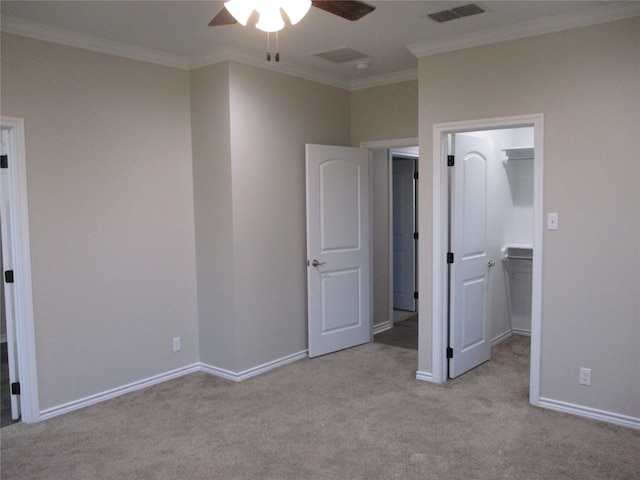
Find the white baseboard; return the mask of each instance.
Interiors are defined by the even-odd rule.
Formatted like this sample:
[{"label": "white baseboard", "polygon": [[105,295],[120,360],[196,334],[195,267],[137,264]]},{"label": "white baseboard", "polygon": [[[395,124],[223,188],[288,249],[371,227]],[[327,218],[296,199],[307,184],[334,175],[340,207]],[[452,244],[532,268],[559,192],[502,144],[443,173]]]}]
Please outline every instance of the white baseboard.
[{"label": "white baseboard", "polygon": [[538,405],[541,407],[556,411],[567,413],[591,419],[605,422],[633,429],[640,430],[640,418],[623,415],[616,413],[592,408],[551,399],[540,397]]},{"label": "white baseboard", "polygon": [[432,373],[428,372],[417,371],[416,374],[416,379],[419,380],[429,382],[433,382],[433,377]]},{"label": "white baseboard", "polygon": [[389,320],[378,324],[373,325],[373,334],[375,335],[390,329],[393,327],[393,323]]},{"label": "white baseboard", "polygon": [[307,350],[299,352],[238,373],[201,363],[194,364],[132,383],[61,405],[44,410],[40,412],[40,420],[44,420],[77,410],[129,393],[179,377],[200,371],[237,382],[241,381],[287,364],[307,357]]},{"label": "white baseboard", "polygon": [[513,329],[504,332],[500,334],[491,340],[491,346],[493,347],[505,340],[515,335],[520,336],[526,336],[531,337],[531,330]]},{"label": "white baseboard", "polygon": [[491,340],[491,346],[493,347],[505,340],[506,340],[511,337],[514,333],[510,330],[508,330],[497,336]]},{"label": "white baseboard", "polygon": [[303,351],[287,356],[281,358],[240,372],[235,372],[202,363],[198,364],[201,371],[230,380],[237,382],[245,380],[249,378],[302,359],[307,358],[308,354],[308,350],[303,350]]},{"label": "white baseboard", "polygon": [[40,412],[40,420],[44,420],[92,405],[129,393],[179,377],[199,371],[198,364],[188,366],[125,385],[61,405],[44,410]]},{"label": "white baseboard", "polygon": [[517,329],[513,328],[512,331],[513,335],[527,336],[531,337],[531,330],[521,329]]}]

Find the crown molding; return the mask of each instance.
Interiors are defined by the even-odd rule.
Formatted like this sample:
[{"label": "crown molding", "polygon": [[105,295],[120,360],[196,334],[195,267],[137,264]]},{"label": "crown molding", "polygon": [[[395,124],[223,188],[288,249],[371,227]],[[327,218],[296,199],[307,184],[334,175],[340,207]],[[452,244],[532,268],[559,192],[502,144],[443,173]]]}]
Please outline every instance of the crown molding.
[{"label": "crown molding", "polygon": [[[414,80],[418,79],[418,70],[414,69],[355,80],[345,80],[330,74],[285,62],[271,63],[254,54],[236,49],[222,48],[207,54],[191,57],[181,56],[155,50],[143,48],[7,16],[1,16],[0,21],[0,30],[4,32],[98,52],[186,70],[190,70],[226,61],[233,61],[297,77],[342,89],[352,91]],[[406,47],[414,56],[420,57],[504,41],[616,20],[640,15],[640,1],[628,1],[615,3],[578,12],[517,24],[449,38],[441,41],[420,43]]]},{"label": "crown molding", "polygon": [[407,46],[408,50],[418,58],[473,47],[549,33],[623,19],[640,15],[640,1],[628,1],[626,2],[618,2],[590,9],[558,15],[551,17],[481,31],[448,38],[440,41],[426,42]]},{"label": "crown molding", "polygon": [[190,70],[226,61],[234,61],[294,76],[343,89],[350,90],[350,82],[318,71],[309,69],[284,62],[272,63],[264,61],[262,57],[237,49],[221,48],[207,54],[191,57],[180,56],[105,39],[3,15],[0,19],[0,30],[6,33],[29,37],[50,42],[132,59],[186,70]]},{"label": "crown molding", "polygon": [[3,15],[0,20],[0,30],[7,33],[23,36],[93,51],[176,68],[185,69],[189,68],[188,58],[142,47],[138,47],[93,36],[79,33]]},{"label": "crown molding", "polygon": [[204,67],[226,61],[232,61],[272,71],[289,75],[346,90],[350,90],[350,82],[331,75],[282,61],[278,62],[269,62],[265,60],[263,56],[257,56],[252,53],[234,48],[222,47],[210,53],[189,58],[189,69],[195,69]]},{"label": "crown molding", "polygon": [[375,76],[351,81],[349,90],[354,91],[374,87],[383,86],[407,81],[418,80],[418,69],[411,69],[408,70]]}]

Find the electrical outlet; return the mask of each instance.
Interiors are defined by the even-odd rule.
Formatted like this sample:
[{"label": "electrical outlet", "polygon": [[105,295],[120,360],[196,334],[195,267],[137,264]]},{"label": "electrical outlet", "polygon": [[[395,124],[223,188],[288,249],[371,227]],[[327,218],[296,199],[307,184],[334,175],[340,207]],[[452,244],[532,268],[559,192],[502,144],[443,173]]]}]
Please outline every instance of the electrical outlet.
[{"label": "electrical outlet", "polygon": [[579,383],[586,386],[590,386],[591,384],[591,369],[582,367],[580,368],[579,379]]},{"label": "electrical outlet", "polygon": [[180,337],[176,337],[174,338],[173,339],[173,352],[177,352],[181,350],[181,341]]}]

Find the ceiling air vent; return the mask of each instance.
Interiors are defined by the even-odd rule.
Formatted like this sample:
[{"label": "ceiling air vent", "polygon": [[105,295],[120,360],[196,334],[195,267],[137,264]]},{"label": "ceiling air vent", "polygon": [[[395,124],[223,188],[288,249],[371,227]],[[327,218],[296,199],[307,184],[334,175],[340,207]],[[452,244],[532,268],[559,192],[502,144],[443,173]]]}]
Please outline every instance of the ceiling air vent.
[{"label": "ceiling air vent", "polygon": [[437,22],[441,23],[461,18],[478,14],[486,12],[486,11],[474,3],[466,5],[434,13],[428,15],[428,17]]},{"label": "ceiling air vent", "polygon": [[363,59],[369,56],[363,53],[347,47],[343,47],[335,49],[331,50],[312,54],[312,56],[316,56],[337,64],[349,62]]}]

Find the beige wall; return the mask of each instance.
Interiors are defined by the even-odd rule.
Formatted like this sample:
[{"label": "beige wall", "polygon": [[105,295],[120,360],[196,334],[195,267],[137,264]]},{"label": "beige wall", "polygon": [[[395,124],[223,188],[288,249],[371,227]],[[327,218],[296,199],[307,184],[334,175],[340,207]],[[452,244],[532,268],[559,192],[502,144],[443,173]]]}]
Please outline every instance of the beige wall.
[{"label": "beige wall", "polygon": [[418,80],[413,80],[394,84],[352,91],[350,97],[351,121],[351,146],[359,146],[361,142],[418,137]]},{"label": "beige wall", "polygon": [[[204,174],[209,180],[196,180],[196,225],[198,250],[201,359],[205,363],[238,373],[307,349],[305,181],[304,143],[349,145],[349,93],[343,90],[237,63],[231,62],[222,66],[207,67],[192,73],[192,88],[195,170]],[[221,141],[225,149],[212,150]],[[219,105],[226,113],[218,112],[212,104]],[[209,246],[216,236],[220,237],[214,247]],[[201,256],[208,266],[200,267]]]},{"label": "beige wall", "polygon": [[[418,81],[407,81],[395,84],[352,91],[350,96],[351,128],[351,146],[358,146],[363,142],[401,139],[418,137]],[[374,317],[374,325],[381,324],[390,320],[390,301],[389,294],[392,266],[389,256],[391,246],[389,234],[390,224],[390,204],[389,153],[387,149],[374,150],[372,169],[372,245],[374,262],[373,269]]]},{"label": "beige wall", "polygon": [[[306,289],[304,197],[304,143],[348,144],[418,135],[416,81],[350,92],[232,62],[189,72],[2,34],[2,115],[25,118],[37,358],[41,409],[50,408],[201,361],[237,373],[306,349]],[[638,23],[635,19],[465,50],[420,59],[419,106],[421,152],[431,152],[433,123],[542,112],[545,116],[545,210],[560,213],[560,231],[545,232],[542,345],[542,397],[640,418],[640,294],[640,199],[639,80]],[[421,292],[429,292],[431,283],[431,172],[429,155],[420,161]],[[430,371],[431,298],[422,294],[420,371]],[[579,366],[592,368],[592,387],[576,384]],[[170,350],[172,336],[182,336],[182,351],[176,355]]]},{"label": "beige wall", "polygon": [[231,130],[234,226],[234,242],[236,319],[238,323],[238,368],[242,370],[306,350],[307,346],[306,267],[306,209],[304,147],[306,143],[349,146],[349,91],[233,62],[230,68]]},{"label": "beige wall", "polygon": [[193,155],[193,172],[197,268],[200,362],[228,370],[235,369],[234,348],[236,343],[234,293],[234,264],[232,255],[234,242],[232,199],[229,81],[229,67],[227,62],[191,71],[191,115]]},{"label": "beige wall", "polygon": [[[188,72],[10,35],[2,34],[2,115],[25,118],[34,312],[40,406],[43,410],[191,364],[198,360],[194,231]],[[183,351],[173,354],[171,339],[180,335]]]},{"label": "beige wall", "polygon": [[[544,231],[541,396],[553,400],[640,418],[640,222],[640,163],[639,159],[640,89],[640,26],[637,18],[421,58],[419,62],[420,92],[420,151],[432,152],[433,123],[537,113],[544,113],[544,212],[559,212],[559,231]],[[431,254],[431,197],[423,194],[420,205],[421,249],[422,255],[420,279],[423,291],[430,291],[433,260]],[[431,371],[431,318],[423,314],[420,329],[420,371]],[[420,185],[429,188],[432,183],[431,157],[422,155]],[[578,385],[579,367],[592,368],[592,387]],[[432,302],[429,295],[421,295],[421,312],[430,312]]]},{"label": "beige wall", "polygon": [[392,320],[392,299],[389,294],[392,282],[392,263],[390,259],[390,251],[391,247],[390,234],[391,225],[390,218],[390,205],[391,199],[389,153],[387,149],[373,150],[371,166],[371,184],[372,196],[371,211],[372,223],[371,227],[372,235],[372,244],[373,266],[372,272],[373,282],[373,325],[383,324]]}]

